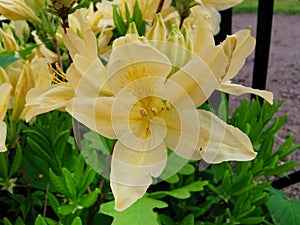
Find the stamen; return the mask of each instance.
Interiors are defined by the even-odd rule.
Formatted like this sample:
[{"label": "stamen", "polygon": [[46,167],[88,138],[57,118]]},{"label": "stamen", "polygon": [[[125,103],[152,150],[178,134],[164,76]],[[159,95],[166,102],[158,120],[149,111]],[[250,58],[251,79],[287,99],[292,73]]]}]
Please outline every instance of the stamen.
[{"label": "stamen", "polygon": [[154,107],[153,106],[151,110],[154,116],[158,115],[158,110]]},{"label": "stamen", "polygon": [[142,117],[147,117],[148,116],[148,112],[145,110],[147,109],[141,108],[140,107],[139,111]]}]

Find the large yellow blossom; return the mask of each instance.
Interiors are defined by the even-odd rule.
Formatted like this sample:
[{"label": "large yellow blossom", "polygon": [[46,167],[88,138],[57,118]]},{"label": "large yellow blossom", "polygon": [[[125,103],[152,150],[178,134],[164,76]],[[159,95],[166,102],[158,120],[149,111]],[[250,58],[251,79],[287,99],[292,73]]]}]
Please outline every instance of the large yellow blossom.
[{"label": "large yellow blossom", "polygon": [[254,89],[231,83],[231,79],[235,77],[244,64],[246,59],[253,51],[255,47],[255,40],[251,35],[249,29],[239,31],[232,35],[229,35],[220,45],[215,45],[213,36],[212,27],[209,21],[210,16],[202,6],[196,6],[191,9],[191,15],[184,23],[191,34],[193,45],[193,51],[203,59],[208,64],[210,68],[217,76],[221,77],[222,80],[218,89],[227,93],[235,95],[239,95],[247,93],[252,93],[260,96],[271,104],[273,103],[273,95],[271,92]]},{"label": "large yellow blossom", "polygon": [[[163,171],[166,165],[168,147],[180,156],[189,159],[203,159],[211,163],[217,163],[228,160],[252,160],[256,154],[252,149],[251,143],[248,137],[238,129],[228,125],[209,112],[197,109],[197,107],[204,103],[210,95],[219,85],[221,78],[216,76],[199,56],[195,55],[179,70],[168,78],[172,69],[172,64],[168,57],[157,50],[146,39],[140,38],[133,34],[127,35],[114,41],[113,48],[106,68],[95,55],[90,43],[96,41],[91,32],[87,30],[85,37],[90,36],[89,43],[84,39],[75,38],[73,31],[67,34],[66,42],[73,58],[73,64],[67,72],[67,77],[75,92],[75,99],[66,103],[66,110],[77,120],[108,138],[117,139],[113,151],[111,167],[111,186],[116,202],[115,209],[124,210],[144,195],[147,189],[152,182],[152,177],[158,177]],[[72,44],[87,45],[85,49]],[[87,49],[91,50],[91,54],[87,54]],[[177,47],[167,44],[166,47]]]}]

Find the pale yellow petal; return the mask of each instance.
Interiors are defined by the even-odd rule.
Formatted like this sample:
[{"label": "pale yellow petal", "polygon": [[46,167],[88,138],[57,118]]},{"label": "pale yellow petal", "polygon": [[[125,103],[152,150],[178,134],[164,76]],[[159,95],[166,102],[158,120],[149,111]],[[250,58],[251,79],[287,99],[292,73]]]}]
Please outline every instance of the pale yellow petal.
[{"label": "pale yellow petal", "polygon": [[164,22],[162,17],[160,13],[155,15],[152,27],[147,31],[146,36],[148,40],[154,40],[165,41],[167,36],[167,29]]},{"label": "pale yellow petal", "polygon": [[41,57],[45,57],[46,58],[48,63],[53,63],[57,61],[58,59],[57,53],[55,53],[47,48],[44,44],[40,39],[36,33],[36,31],[34,31],[31,33],[33,36],[35,41],[39,46],[36,50],[38,55],[41,55]]},{"label": "pale yellow petal", "polygon": [[0,121],[3,121],[6,114],[9,102],[11,90],[12,90],[12,86],[8,83],[2,83],[4,84],[0,84],[0,91],[1,95],[0,102]]},{"label": "pale yellow petal", "polygon": [[1,14],[8,19],[13,20],[28,20],[35,23],[40,24],[41,21],[40,20],[35,14],[33,10],[22,0],[0,0],[0,14]]},{"label": "pale yellow petal", "polygon": [[246,87],[241,85],[235,84],[228,82],[224,83],[221,83],[218,89],[221,91],[226,92],[226,93],[238,96],[249,93],[257,95],[261,97],[267,101],[268,103],[273,104],[274,97],[273,93],[268,91],[256,89],[254,89],[250,87]]},{"label": "pale yellow petal", "polygon": [[15,90],[14,102],[12,114],[12,119],[15,120],[19,119],[23,110],[25,106],[25,102],[26,96],[29,90],[34,87],[34,81],[30,67],[28,64],[24,64],[23,69],[20,76],[17,84]]},{"label": "pale yellow petal", "polygon": [[[139,79],[146,77],[167,77],[167,76],[171,70],[172,66],[168,58],[153,47],[149,43],[145,41],[138,41],[132,42],[129,40],[131,36],[126,36],[115,41],[118,47],[114,47],[111,54],[108,66],[108,72],[109,84],[115,94],[118,94],[120,91],[122,89],[132,82]],[[126,44],[124,43],[127,39],[130,43]],[[124,44],[118,45],[119,40]]]},{"label": "pale yellow petal", "polygon": [[199,121],[198,114],[196,109],[192,109],[188,110],[187,109],[180,112],[176,115],[172,111],[172,120],[169,120],[167,124],[168,131],[166,136],[165,141],[168,147],[181,157],[188,160],[193,159],[200,159],[199,150],[197,149],[198,143],[198,139],[200,134],[199,132],[199,128],[201,121]]},{"label": "pale yellow petal", "polygon": [[215,35],[219,33],[220,29],[221,16],[217,9],[214,6],[210,5],[205,5],[205,7],[206,11],[210,14],[210,18],[212,30],[213,35]]},{"label": "pale yellow petal", "polygon": [[183,88],[190,97],[194,102],[195,106],[197,107],[204,103],[215,89],[219,86],[220,80],[209,68],[207,64],[198,56],[194,56],[186,65],[170,77],[168,82],[174,82]]},{"label": "pale yellow petal", "polygon": [[210,5],[214,6],[217,10],[221,11],[232,7],[241,3],[244,0],[200,0],[206,5]]},{"label": "pale yellow petal", "polygon": [[115,133],[114,133],[111,115],[111,110],[113,103],[113,98],[109,97],[92,98],[89,96],[84,96],[82,97],[76,97],[71,101],[67,103],[66,107],[66,111],[71,114],[74,118],[91,129],[95,131],[108,138],[116,139]]},{"label": "pale yellow petal", "polygon": [[167,157],[167,149],[164,143],[163,143],[156,148],[150,151],[137,151],[129,149],[118,141],[115,146],[112,158],[110,180],[111,178],[111,186],[115,199],[115,210],[121,211],[127,208],[139,199],[145,194],[147,189],[152,183],[152,177],[157,177],[161,174],[164,169],[166,165]]},{"label": "pale yellow petal", "polygon": [[107,81],[107,74],[106,69],[98,58],[97,58],[92,61],[88,58],[84,56],[80,55],[75,55],[73,64],[68,68],[67,73],[67,79],[73,88],[76,93],[76,96],[89,96],[92,98],[97,97],[101,95],[113,95],[109,89]]},{"label": "pale yellow petal", "polygon": [[236,76],[245,63],[245,59],[254,51],[255,45],[255,38],[251,36],[250,31],[250,30],[246,29],[248,30],[242,30],[232,35],[227,36],[227,37],[224,42],[223,42],[219,45],[223,47],[225,53],[229,60],[229,63],[226,69],[226,73],[223,79],[223,82],[227,81],[231,79]]},{"label": "pale yellow petal", "polygon": [[3,152],[5,152],[7,149],[5,145],[6,138],[6,134],[7,130],[6,123],[0,120],[0,153]]},{"label": "pale yellow petal", "polygon": [[20,50],[20,49],[17,43],[16,42],[16,41],[12,34],[6,33],[2,30],[0,30],[1,32],[1,40],[4,46],[4,49],[7,51],[12,51],[10,52],[15,51]]},{"label": "pale yellow petal", "polygon": [[59,85],[53,85],[49,87],[34,88],[29,91],[26,97],[26,107],[28,107],[27,112],[25,116],[25,120],[28,121],[32,119],[33,117],[56,109],[65,110],[66,103],[71,100],[74,96],[74,92],[73,91],[69,86],[65,85],[57,84]]},{"label": "pale yellow petal", "polygon": [[94,60],[98,57],[97,54],[97,41],[95,35],[90,28],[84,31],[81,35],[83,37],[81,37],[71,29],[67,29],[67,33],[64,35],[63,39],[66,46],[67,47],[72,58],[77,54],[78,54],[82,55],[86,57],[90,60]]},{"label": "pale yellow petal", "polygon": [[37,87],[41,87],[50,85],[53,79],[53,75],[50,72],[47,59],[43,58],[34,58],[31,63],[31,68],[32,74],[34,81],[34,86]]},{"label": "pale yellow petal", "polygon": [[225,161],[246,161],[254,159],[256,155],[256,152],[254,152],[251,142],[248,136],[239,129],[227,124],[209,111],[199,110],[200,130],[200,134],[198,146],[201,156],[206,162],[211,163],[219,163]]},{"label": "pale yellow petal", "polygon": [[203,50],[209,46],[214,46],[215,44],[213,35],[213,31],[211,25],[212,23],[210,14],[207,12],[203,6],[196,6],[191,8],[191,13],[189,17],[184,21],[184,25],[189,29],[193,38],[194,46],[194,50],[196,54],[200,55]]}]

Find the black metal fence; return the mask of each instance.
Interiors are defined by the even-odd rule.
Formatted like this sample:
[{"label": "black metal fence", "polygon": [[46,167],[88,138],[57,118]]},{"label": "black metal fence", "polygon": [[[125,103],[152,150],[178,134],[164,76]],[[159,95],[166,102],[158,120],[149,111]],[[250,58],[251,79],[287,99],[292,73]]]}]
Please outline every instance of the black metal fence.
[{"label": "black metal fence", "polygon": [[[254,63],[252,83],[252,87],[263,90],[266,88],[266,83],[267,79],[269,58],[270,47],[272,27],[273,14],[274,0],[258,0],[257,21],[256,39],[256,43]],[[232,34],[232,8],[227,10],[221,12],[222,21],[221,19],[220,31],[218,35],[216,35],[215,40],[217,44],[224,40],[228,34]],[[275,188],[280,189],[296,183],[300,182],[300,171],[297,171],[285,177],[281,178],[272,182],[272,186]]]}]

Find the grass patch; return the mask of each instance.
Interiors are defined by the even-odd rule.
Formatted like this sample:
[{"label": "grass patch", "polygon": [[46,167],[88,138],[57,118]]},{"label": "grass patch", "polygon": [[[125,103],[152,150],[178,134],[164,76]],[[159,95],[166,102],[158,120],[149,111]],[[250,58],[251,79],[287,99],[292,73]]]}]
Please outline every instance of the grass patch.
[{"label": "grass patch", "polygon": [[[298,0],[275,0],[274,5],[274,13],[279,14],[300,14],[300,1]],[[233,10],[234,13],[256,13],[257,11],[258,4],[258,0],[244,0],[241,4],[234,7]],[[268,0],[264,0],[266,1]]]}]

